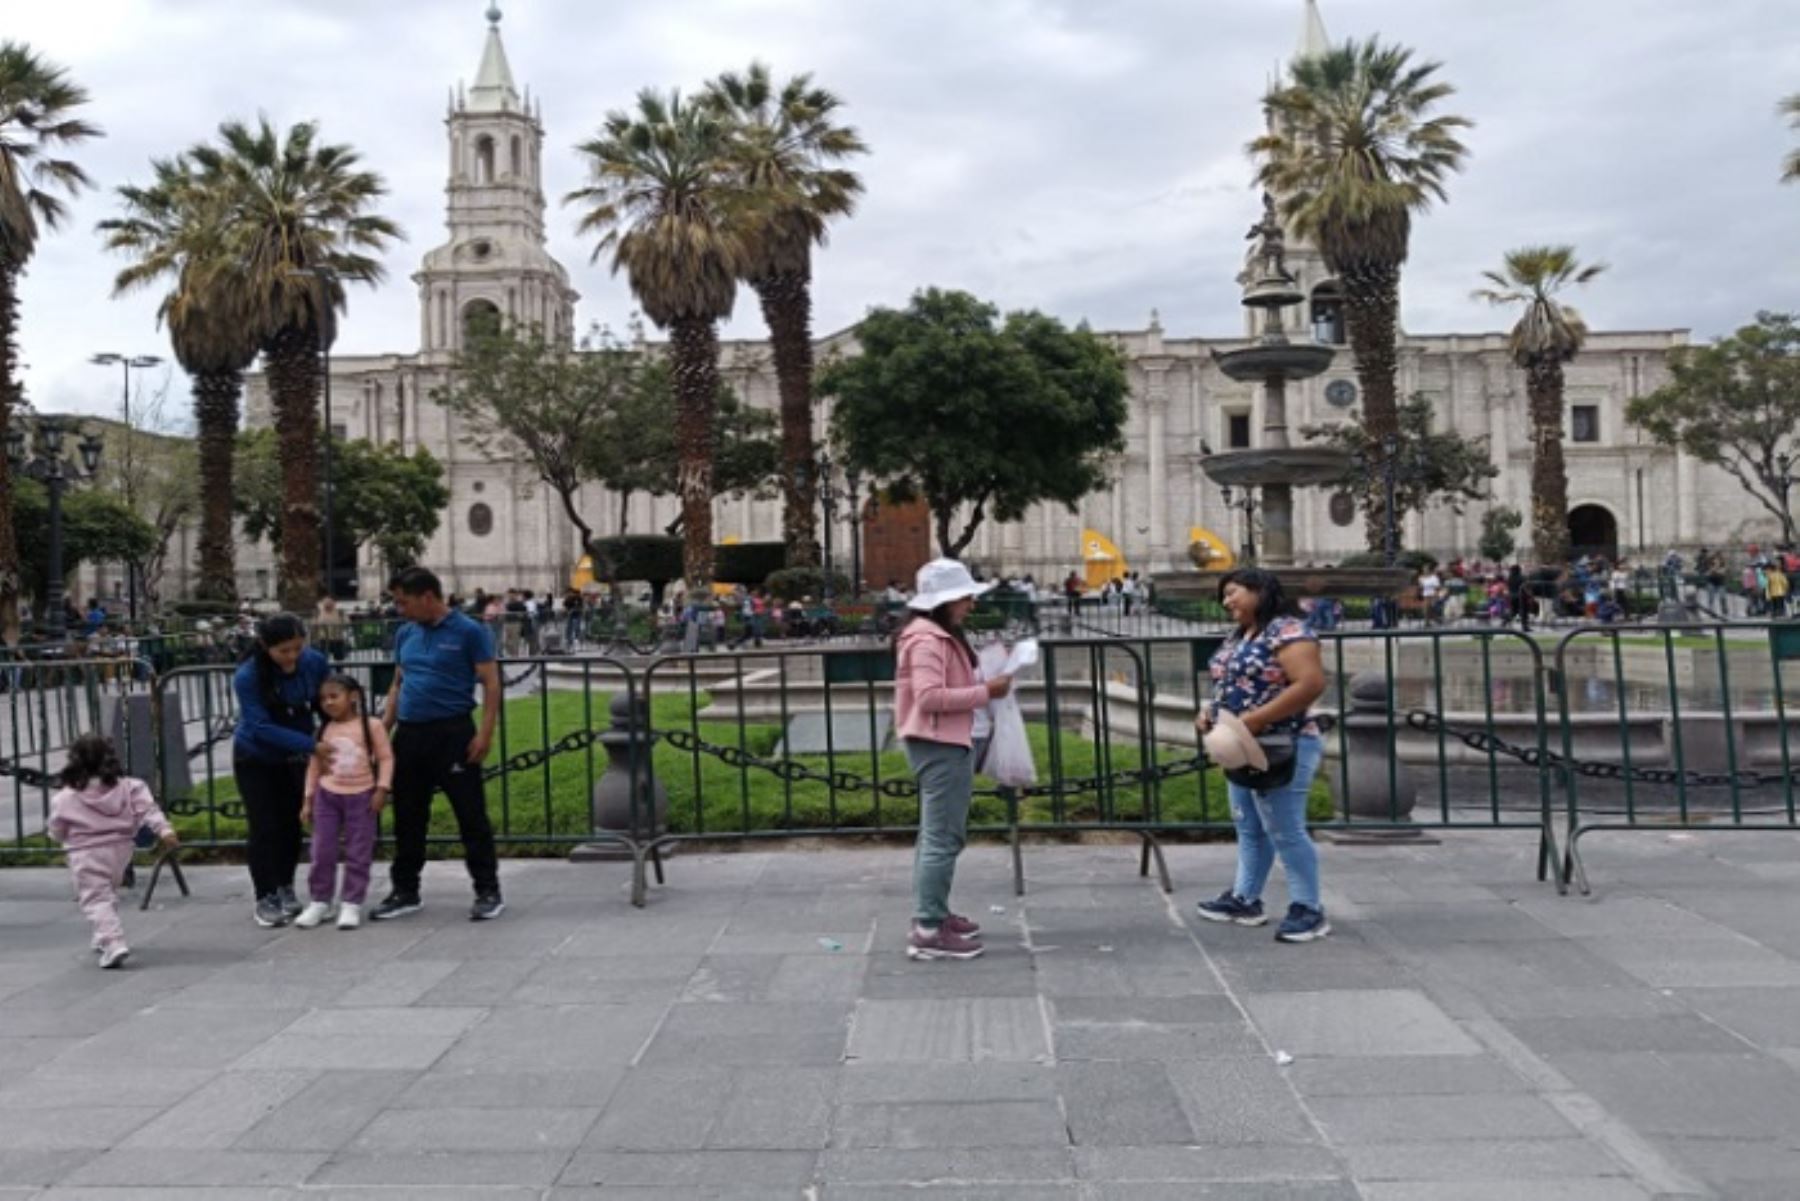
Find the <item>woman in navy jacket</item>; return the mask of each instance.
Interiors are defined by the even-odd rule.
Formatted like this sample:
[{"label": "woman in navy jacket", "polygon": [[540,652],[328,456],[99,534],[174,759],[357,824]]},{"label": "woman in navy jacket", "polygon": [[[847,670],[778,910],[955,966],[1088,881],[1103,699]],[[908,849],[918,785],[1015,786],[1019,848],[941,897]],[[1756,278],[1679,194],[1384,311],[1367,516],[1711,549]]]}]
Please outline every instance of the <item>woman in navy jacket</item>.
[{"label": "woman in navy jacket", "polygon": [[316,738],[316,700],[320,685],[330,670],[327,656],[307,645],[307,629],[298,617],[283,612],[258,624],[255,643],[232,677],[239,715],[233,742],[233,771],[248,823],[248,860],[256,897],[255,921],[265,927],[285,926],[301,910],[293,886],[302,837],[300,815],[308,758],[322,752]]}]

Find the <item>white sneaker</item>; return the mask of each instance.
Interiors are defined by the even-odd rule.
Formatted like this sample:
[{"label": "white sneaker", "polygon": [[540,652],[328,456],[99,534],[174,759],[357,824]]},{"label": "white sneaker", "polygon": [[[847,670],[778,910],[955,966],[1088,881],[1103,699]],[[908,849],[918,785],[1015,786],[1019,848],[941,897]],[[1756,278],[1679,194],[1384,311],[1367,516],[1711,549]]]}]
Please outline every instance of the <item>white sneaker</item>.
[{"label": "white sneaker", "polygon": [[326,920],[330,916],[332,908],[328,903],[320,901],[311,901],[294,920],[294,926],[308,929],[316,927]]},{"label": "white sneaker", "polygon": [[352,930],[357,928],[361,925],[362,905],[346,902],[341,905],[337,921],[337,928],[341,930]]},{"label": "white sneaker", "polygon": [[116,942],[104,946],[101,951],[98,962],[101,969],[112,969],[120,967],[126,960],[131,952],[124,942]]}]

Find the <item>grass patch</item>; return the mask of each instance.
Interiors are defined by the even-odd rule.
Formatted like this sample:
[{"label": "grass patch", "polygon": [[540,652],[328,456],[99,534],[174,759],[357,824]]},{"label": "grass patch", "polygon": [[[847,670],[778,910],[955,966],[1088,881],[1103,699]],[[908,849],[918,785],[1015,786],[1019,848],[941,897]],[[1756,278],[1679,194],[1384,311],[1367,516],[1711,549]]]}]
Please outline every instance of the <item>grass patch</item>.
[{"label": "grass patch", "polygon": [[[692,756],[660,739],[653,753],[655,773],[669,795],[668,827],[681,835],[810,830],[856,832],[909,827],[917,822],[917,799],[880,794],[874,783],[911,779],[901,751],[794,757],[816,771],[854,774],[867,786],[835,789],[821,781],[788,781],[758,767],[735,767],[709,755]],[[1053,762],[1071,789],[1061,795],[1027,797],[1020,801],[1021,824],[1117,822],[1229,823],[1225,783],[1217,773],[1194,773],[1162,782],[1150,805],[1142,784],[1076,792],[1073,781],[1141,766],[1137,743],[1106,745],[1035,722],[1027,725],[1041,781],[1048,783]],[[604,748],[597,746],[552,756],[536,767],[518,770],[486,784],[490,814],[509,854],[566,851],[548,840],[582,838],[590,832],[590,793],[608,764]],[[552,745],[571,732],[608,723],[608,694],[553,691],[507,701],[503,710],[504,733],[488,762]],[[652,697],[652,721],[657,730],[689,730],[710,744],[738,748],[759,758],[773,758],[782,729],[775,723],[705,720],[710,697],[702,691],[694,702],[685,694]],[[214,807],[239,800],[235,782],[228,772],[196,786],[183,800],[202,807],[199,812],[171,816],[184,841],[195,844],[241,841],[247,834],[245,821],[220,814]],[[430,836],[447,841],[432,853],[455,856],[456,822],[446,802],[433,804]],[[1005,826],[1008,814],[1002,797],[977,794],[971,813],[972,826]],[[1334,815],[1323,772],[1313,783],[1308,815],[1317,822]],[[1157,763],[1186,758],[1178,748],[1158,748]],[[383,816],[383,836],[391,835],[389,817]],[[977,788],[992,788],[992,781],[979,777]]]}]

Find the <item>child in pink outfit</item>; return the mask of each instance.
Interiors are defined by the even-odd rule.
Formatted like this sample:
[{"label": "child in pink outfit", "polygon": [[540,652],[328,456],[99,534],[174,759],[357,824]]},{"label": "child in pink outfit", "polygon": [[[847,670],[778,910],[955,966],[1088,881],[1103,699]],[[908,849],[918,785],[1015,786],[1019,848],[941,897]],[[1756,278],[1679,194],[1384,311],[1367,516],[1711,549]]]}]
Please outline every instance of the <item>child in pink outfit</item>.
[{"label": "child in pink outfit", "polygon": [[[379,814],[389,798],[394,761],[389,738],[381,721],[370,721],[361,683],[353,676],[339,674],[328,677],[321,686],[319,700],[327,723],[317,736],[318,744],[331,750],[330,768],[322,771],[319,756],[309,759],[301,813],[301,823],[311,825],[311,866],[308,879],[310,902],[294,921],[299,928],[314,928],[331,915],[335,896],[338,928],[353,929],[360,925],[370,878]],[[341,893],[337,889],[341,838],[343,877]]]},{"label": "child in pink outfit", "polygon": [[65,848],[79,906],[92,925],[101,968],[121,967],[129,954],[117,908],[117,886],[130,861],[138,828],[149,825],[167,848],[179,845],[178,837],[143,781],[126,776],[111,741],[92,733],[79,738],[70,749],[62,777],[64,786],[53,798],[48,824],[48,835]]}]

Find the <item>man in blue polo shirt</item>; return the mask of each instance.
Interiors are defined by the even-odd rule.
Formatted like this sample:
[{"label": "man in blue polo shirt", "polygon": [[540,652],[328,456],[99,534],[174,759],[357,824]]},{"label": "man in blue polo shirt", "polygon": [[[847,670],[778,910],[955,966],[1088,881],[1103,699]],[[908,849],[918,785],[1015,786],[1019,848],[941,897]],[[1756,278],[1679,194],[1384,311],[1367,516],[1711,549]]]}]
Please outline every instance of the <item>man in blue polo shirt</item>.
[{"label": "man in blue polo shirt", "polygon": [[[395,763],[393,790],[395,852],[390,872],[391,892],[369,915],[374,920],[387,920],[414,913],[422,907],[419,891],[433,794],[441,789],[451,801],[475,894],[471,920],[491,920],[503,912],[493,831],[486,809],[482,765],[490,749],[501,706],[502,687],[491,634],[485,626],[446,604],[438,576],[415,566],[397,575],[393,590],[405,622],[396,635],[394,653],[397,669],[382,718],[391,731]],[[479,730],[471,717],[477,682],[483,692]]]}]

